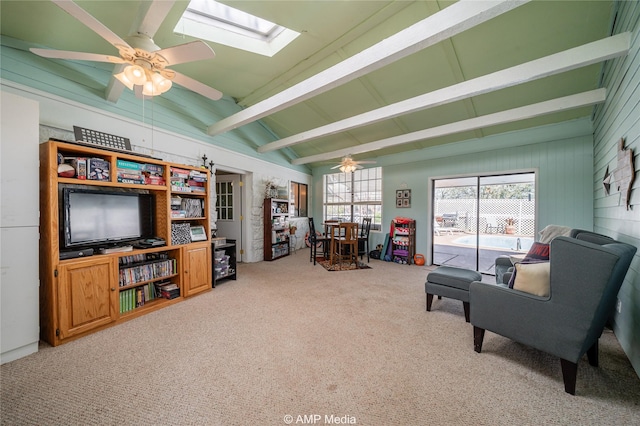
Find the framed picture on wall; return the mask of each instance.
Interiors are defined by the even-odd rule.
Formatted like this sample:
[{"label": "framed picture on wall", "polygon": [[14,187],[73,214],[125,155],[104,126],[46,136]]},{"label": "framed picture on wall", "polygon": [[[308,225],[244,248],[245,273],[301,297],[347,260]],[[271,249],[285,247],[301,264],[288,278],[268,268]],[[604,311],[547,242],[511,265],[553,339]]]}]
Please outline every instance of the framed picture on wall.
[{"label": "framed picture on wall", "polygon": [[400,208],[403,207],[403,199],[401,198],[397,198],[396,201],[396,207]]},{"label": "framed picture on wall", "polygon": [[403,194],[402,198],[409,199],[410,199],[411,195],[411,191],[409,188],[408,190],[404,190],[403,193]]},{"label": "framed picture on wall", "polygon": [[396,198],[399,199],[403,198],[403,190],[397,190],[396,193]]},{"label": "framed picture on wall", "polygon": [[403,205],[401,206],[407,208],[411,206],[410,203],[410,198],[402,198]]}]

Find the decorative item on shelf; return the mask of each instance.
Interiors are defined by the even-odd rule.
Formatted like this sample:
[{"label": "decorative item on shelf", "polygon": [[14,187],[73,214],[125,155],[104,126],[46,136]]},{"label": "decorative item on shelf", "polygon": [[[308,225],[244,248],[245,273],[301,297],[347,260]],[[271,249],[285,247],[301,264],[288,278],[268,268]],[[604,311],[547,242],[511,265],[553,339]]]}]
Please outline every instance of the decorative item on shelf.
[{"label": "decorative item on shelf", "polygon": [[515,234],[516,230],[515,223],[516,223],[516,219],[511,217],[504,220],[506,224],[505,229],[505,233],[508,234]]},{"label": "decorative item on shelf", "polygon": [[202,157],[203,163],[202,167],[206,169],[208,168],[210,172],[211,175],[215,174],[214,169],[215,163],[212,161],[210,161],[207,165],[207,157],[205,153]]},{"label": "decorative item on shelf", "polygon": [[271,179],[267,179],[266,181],[265,179],[265,189],[264,198],[277,198],[278,196],[278,186],[275,181],[276,180]]}]

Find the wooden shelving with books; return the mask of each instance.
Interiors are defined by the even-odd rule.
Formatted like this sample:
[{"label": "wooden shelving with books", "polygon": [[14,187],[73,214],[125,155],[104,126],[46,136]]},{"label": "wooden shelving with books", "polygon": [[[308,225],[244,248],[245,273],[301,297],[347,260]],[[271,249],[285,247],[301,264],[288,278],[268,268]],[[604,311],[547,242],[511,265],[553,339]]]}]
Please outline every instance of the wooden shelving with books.
[{"label": "wooden shelving with books", "polygon": [[264,260],[271,261],[289,255],[290,251],[289,240],[290,235],[289,224],[289,204],[288,200],[282,199],[269,198],[264,200]]},{"label": "wooden shelving with books", "polygon": [[[171,163],[136,153],[126,153],[66,142],[51,140],[40,145],[40,321],[41,339],[55,346],[175,303],[212,288],[208,171],[199,167]],[[186,210],[184,217],[174,217],[172,201],[180,196],[180,210]]]},{"label": "wooden shelving with books", "polygon": [[173,164],[170,168],[170,216],[172,239],[175,244],[183,244],[188,241],[209,241],[209,219],[208,186],[209,182],[208,175],[208,170],[187,167]]},{"label": "wooden shelving with books", "polygon": [[[143,253],[119,257],[119,285],[120,315],[126,314],[162,303],[167,299],[171,300],[180,296],[180,290],[179,281],[180,277],[178,264],[179,258],[179,252],[162,252],[152,253]],[[172,286],[171,291],[167,290],[168,285]]]}]

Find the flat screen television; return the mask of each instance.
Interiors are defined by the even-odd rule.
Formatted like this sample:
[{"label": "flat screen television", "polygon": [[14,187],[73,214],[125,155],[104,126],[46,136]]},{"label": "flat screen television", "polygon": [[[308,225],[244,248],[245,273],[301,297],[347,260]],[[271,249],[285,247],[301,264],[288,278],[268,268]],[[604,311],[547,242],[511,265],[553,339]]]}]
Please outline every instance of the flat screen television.
[{"label": "flat screen television", "polygon": [[71,248],[115,245],[143,238],[149,238],[155,235],[154,212],[154,199],[152,194],[145,194],[129,192],[116,192],[105,190],[70,188],[64,188],[62,196],[62,248]]}]

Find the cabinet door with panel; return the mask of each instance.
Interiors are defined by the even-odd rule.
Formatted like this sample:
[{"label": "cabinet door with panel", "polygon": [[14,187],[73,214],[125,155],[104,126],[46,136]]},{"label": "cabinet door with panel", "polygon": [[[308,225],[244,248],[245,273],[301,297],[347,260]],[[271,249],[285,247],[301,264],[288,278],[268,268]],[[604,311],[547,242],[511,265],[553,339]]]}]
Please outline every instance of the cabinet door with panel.
[{"label": "cabinet door with panel", "polygon": [[185,252],[184,261],[184,281],[183,296],[189,296],[211,288],[211,259],[210,244],[206,243],[201,245],[192,245],[184,248]]},{"label": "cabinet door with panel", "polygon": [[117,268],[113,256],[60,264],[58,268],[59,298],[59,338],[62,339],[73,336],[103,325],[116,321],[118,316],[117,303]]}]

